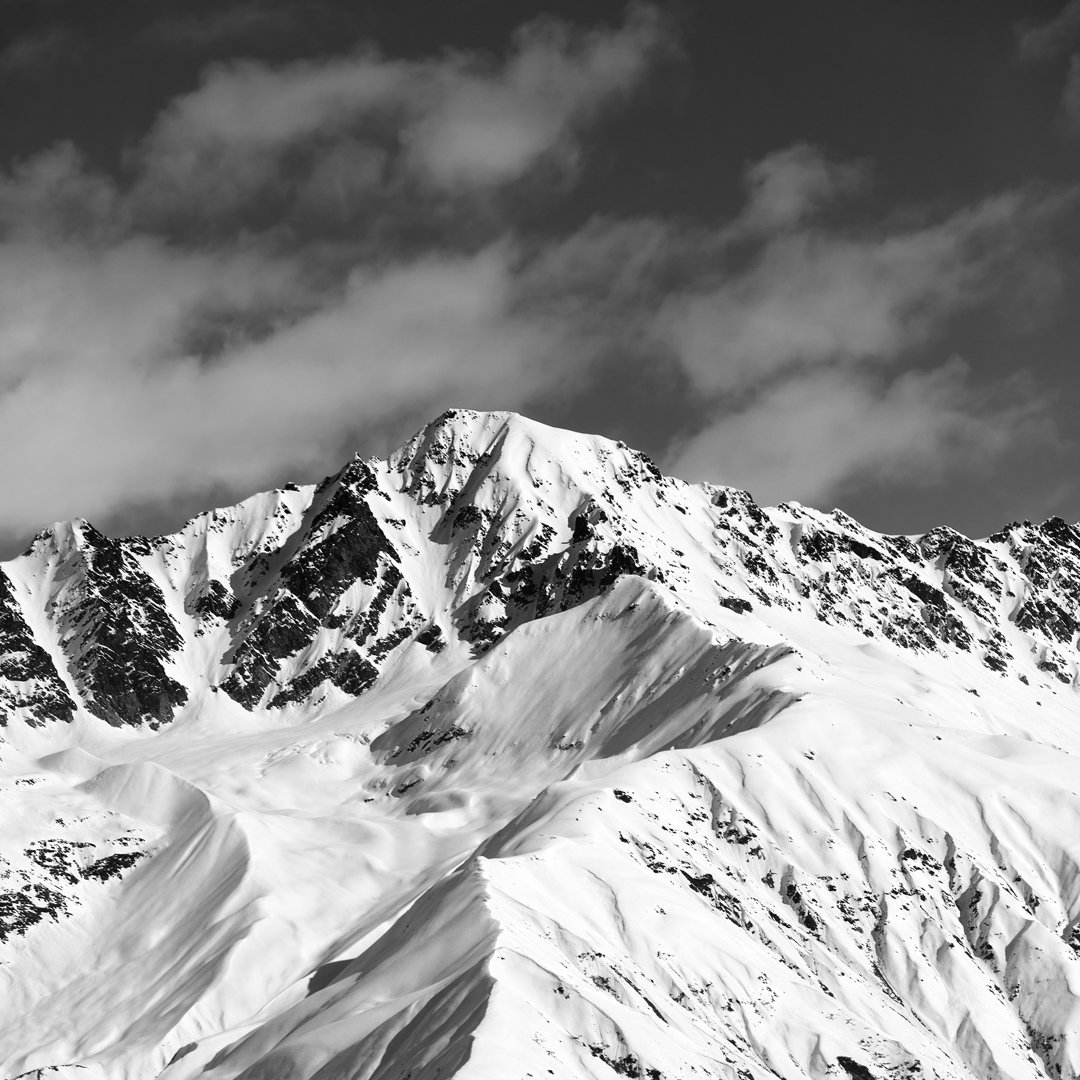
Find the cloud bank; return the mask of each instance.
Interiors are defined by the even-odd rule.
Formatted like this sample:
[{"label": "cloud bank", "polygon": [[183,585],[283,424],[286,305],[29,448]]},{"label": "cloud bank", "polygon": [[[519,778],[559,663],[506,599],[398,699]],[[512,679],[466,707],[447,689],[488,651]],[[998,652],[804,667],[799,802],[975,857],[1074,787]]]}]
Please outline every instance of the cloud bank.
[{"label": "cloud bank", "polygon": [[1036,404],[1019,409],[1007,384],[986,386],[968,361],[935,351],[951,319],[1017,290],[1022,269],[1049,263],[1046,233],[1073,206],[1068,192],[1011,192],[942,214],[878,218],[847,213],[873,185],[867,162],[837,162],[809,144],[786,147],[746,167],[744,207],[728,220],[596,219],[560,233],[525,228],[519,207],[532,198],[556,204],[584,171],[607,114],[630,107],[679,53],[672,29],[652,7],[636,6],[618,27],[584,30],[549,18],[521,28],[502,57],[451,52],[424,60],[389,58],[366,44],[341,57],[276,65],[242,61],[211,65],[193,89],[168,103],[114,176],[93,170],[70,143],[51,147],[0,176],[0,481],[8,536],[23,535],[58,517],[108,518],[136,505],[166,506],[179,497],[211,492],[239,496],[292,475],[327,471],[358,432],[418,421],[449,405],[510,409],[594,391],[598,371],[619,363],[628,379],[645,366],[669,370],[685,389],[686,419],[664,463],[683,476],[751,486],[760,497],[814,500],[903,470],[933,481],[951,469],[983,467],[1017,439],[1047,436]]}]

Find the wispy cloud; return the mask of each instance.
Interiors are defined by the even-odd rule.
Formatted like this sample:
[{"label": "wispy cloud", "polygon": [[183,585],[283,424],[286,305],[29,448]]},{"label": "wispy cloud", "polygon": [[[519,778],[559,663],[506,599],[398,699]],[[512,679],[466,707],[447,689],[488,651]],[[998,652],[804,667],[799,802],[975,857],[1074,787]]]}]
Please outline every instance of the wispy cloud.
[{"label": "wispy cloud", "polygon": [[1080,50],[1080,0],[1069,0],[1053,18],[1042,20],[1028,20],[1018,25],[1016,33],[1018,59],[1024,63],[1043,63],[1070,56],[1060,99],[1058,118],[1060,129],[1065,135],[1074,136],[1080,133]]},{"label": "wispy cloud", "polygon": [[1001,286],[1010,252],[1030,242],[1021,230],[1034,225],[1047,207],[1042,200],[1010,195],[990,200],[931,225],[892,231],[852,232],[811,227],[786,229],[770,237],[745,269],[737,273],[722,273],[712,287],[696,288],[669,300],[666,311],[680,356],[697,385],[704,391],[734,390],[761,381],[786,368],[805,364],[892,360],[929,339],[951,317]]},{"label": "wispy cloud", "polygon": [[70,31],[59,25],[54,25],[18,37],[0,51],[0,73],[25,77],[35,77],[45,74],[58,64],[79,54],[79,43]]},{"label": "wispy cloud", "polygon": [[637,88],[671,40],[665,24],[653,8],[635,7],[619,29],[584,31],[549,18],[522,28],[502,61],[475,54],[451,53],[420,62],[389,59],[366,47],[347,57],[274,66],[247,61],[211,66],[197,89],[171,102],[133,156],[140,178],[132,197],[145,208],[174,214],[186,207],[204,218],[231,213],[261,197],[274,202],[278,214],[300,199],[308,205],[321,194],[338,199],[342,190],[374,197],[405,187],[457,192],[512,183],[539,165],[569,171],[578,159],[582,127]]},{"label": "wispy cloud", "polygon": [[826,159],[817,148],[807,144],[797,145],[772,153],[746,169],[747,206],[736,224],[736,232],[768,233],[800,225],[829,205],[864,188],[870,180],[870,170],[866,162],[836,162]]},{"label": "wispy cloud", "polygon": [[306,3],[303,9],[262,0],[248,0],[240,3],[222,5],[215,10],[189,14],[167,13],[153,19],[142,34],[144,40],[175,47],[205,48],[225,45],[250,44],[253,38],[276,37],[296,30],[302,20],[319,16],[322,6],[315,2]]},{"label": "wispy cloud", "polygon": [[1055,16],[1049,19],[1024,21],[1016,30],[1017,54],[1020,60],[1026,62],[1044,61],[1070,52],[1080,39],[1080,0],[1069,0]]},{"label": "wispy cloud", "polygon": [[1070,58],[1060,103],[1060,112],[1062,125],[1067,133],[1073,135],[1080,134],[1080,54],[1075,54]]},{"label": "wispy cloud", "polygon": [[[1004,194],[936,219],[840,227],[823,225],[819,212],[825,202],[856,191],[866,172],[832,164],[804,146],[774,156],[748,170],[748,203],[725,236],[739,238],[750,224],[768,223],[756,250],[732,270],[720,260],[710,282],[709,275],[667,298],[660,327],[698,392],[708,401],[704,426],[672,451],[672,468],[695,480],[721,476],[754,487],[768,498],[819,499],[865,480],[903,469],[938,481],[950,470],[987,461],[1029,426],[1030,412],[987,392],[985,379],[972,386],[969,366],[957,358],[929,369],[925,364],[951,321],[965,311],[1033,285],[1032,269],[1050,264],[1048,228],[1074,206],[1076,192],[1021,191]],[[770,213],[760,210],[764,175],[783,196],[766,200]]]},{"label": "wispy cloud", "polygon": [[913,486],[932,485],[984,466],[1027,441],[1035,445],[1053,437],[1041,402],[1030,396],[1030,387],[1008,384],[989,393],[972,382],[969,366],[956,357],[937,367],[894,374],[830,367],[802,372],[769,386],[738,409],[720,410],[711,424],[674,449],[672,467],[678,475],[747,487],[764,502],[794,499],[813,504],[835,499],[870,483],[904,481]]}]

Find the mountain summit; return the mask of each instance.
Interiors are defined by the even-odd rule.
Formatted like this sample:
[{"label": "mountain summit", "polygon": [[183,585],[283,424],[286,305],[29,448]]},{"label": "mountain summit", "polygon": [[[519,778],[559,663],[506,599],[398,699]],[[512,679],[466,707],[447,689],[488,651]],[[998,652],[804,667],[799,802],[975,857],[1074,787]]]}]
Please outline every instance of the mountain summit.
[{"label": "mountain summit", "polygon": [[514,414],[451,410],[384,461],[354,459],[318,486],[288,486],[194,518],[173,536],[111,539],[83,521],[53,526],[0,570],[0,1064],[9,1078],[37,1070],[58,1080],[383,1080],[597,1078],[1068,1078],[1080,1075],[1080,701],[1076,693],[1080,623],[1080,529],[1061,520],[1015,523],[979,542],[942,527],[922,536],[877,535],[839,511],[758,506],[745,491],[676,481],[625,444],[550,428]]}]

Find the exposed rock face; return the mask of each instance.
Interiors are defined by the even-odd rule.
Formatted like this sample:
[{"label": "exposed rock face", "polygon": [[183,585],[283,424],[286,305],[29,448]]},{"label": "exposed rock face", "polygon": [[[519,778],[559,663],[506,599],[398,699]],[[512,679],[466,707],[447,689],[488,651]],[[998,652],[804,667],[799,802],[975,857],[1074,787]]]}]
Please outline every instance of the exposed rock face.
[{"label": "exposed rock face", "polygon": [[30,723],[52,720],[71,722],[74,704],[48,652],[39,645],[24,617],[7,575],[0,571],[0,724],[6,723],[10,711],[18,710]]},{"label": "exposed rock face", "polygon": [[82,566],[74,571],[58,620],[65,656],[87,709],[113,725],[146,723],[157,724],[171,720],[175,709],[187,700],[188,690],[165,669],[182,645],[181,635],[160,588],[138,561],[153,550],[150,541],[109,539],[86,523],[80,528],[76,552],[82,556]]}]

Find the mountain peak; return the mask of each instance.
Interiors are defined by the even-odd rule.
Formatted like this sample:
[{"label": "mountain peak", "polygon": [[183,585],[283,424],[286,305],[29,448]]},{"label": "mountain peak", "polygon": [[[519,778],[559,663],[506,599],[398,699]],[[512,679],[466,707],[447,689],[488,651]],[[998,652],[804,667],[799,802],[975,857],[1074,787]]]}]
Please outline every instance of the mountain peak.
[{"label": "mountain peak", "polygon": [[481,412],[463,409],[449,409],[422,428],[389,458],[391,466],[407,472],[421,461],[429,461],[436,466],[469,468],[481,460],[490,462],[505,450],[508,457],[526,458],[536,449],[541,448],[550,456],[555,457],[576,445],[603,440],[544,425],[515,412],[505,411]]}]

